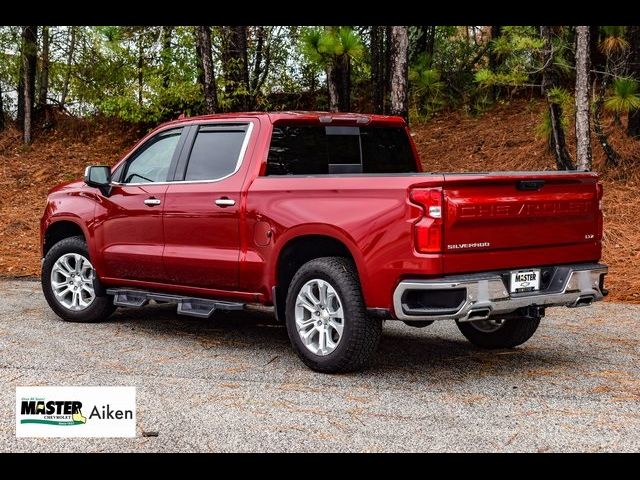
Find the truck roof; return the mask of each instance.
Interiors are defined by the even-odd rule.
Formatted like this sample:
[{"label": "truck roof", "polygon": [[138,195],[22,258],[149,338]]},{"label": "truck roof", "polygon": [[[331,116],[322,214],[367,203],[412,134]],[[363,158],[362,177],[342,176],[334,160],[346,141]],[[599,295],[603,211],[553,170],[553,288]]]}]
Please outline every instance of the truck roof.
[{"label": "truck roof", "polygon": [[331,124],[332,123],[362,125],[375,124],[381,126],[404,126],[405,122],[403,118],[398,116],[371,114],[317,111],[279,111],[277,112],[241,112],[223,113],[186,117],[164,123],[162,126],[213,120],[227,120],[237,118],[245,118],[250,117],[266,119],[272,123],[283,121],[291,121],[309,123]]}]

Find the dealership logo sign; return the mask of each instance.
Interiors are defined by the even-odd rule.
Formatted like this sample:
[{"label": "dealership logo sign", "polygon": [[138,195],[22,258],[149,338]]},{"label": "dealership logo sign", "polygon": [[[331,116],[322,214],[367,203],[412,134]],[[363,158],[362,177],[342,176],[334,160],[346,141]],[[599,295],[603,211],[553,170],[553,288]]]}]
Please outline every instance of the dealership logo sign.
[{"label": "dealership logo sign", "polygon": [[77,401],[47,400],[45,398],[37,399],[28,399],[22,398],[20,408],[21,417],[20,424],[41,424],[63,426],[72,426],[86,423],[87,418],[81,414],[82,402]]},{"label": "dealership logo sign", "polygon": [[135,437],[135,387],[16,387],[16,436],[21,437]]}]

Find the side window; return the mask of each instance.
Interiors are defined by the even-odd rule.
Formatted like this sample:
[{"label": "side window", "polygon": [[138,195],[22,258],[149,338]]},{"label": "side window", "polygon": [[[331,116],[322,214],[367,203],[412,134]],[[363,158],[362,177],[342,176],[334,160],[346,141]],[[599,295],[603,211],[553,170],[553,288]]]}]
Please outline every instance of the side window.
[{"label": "side window", "polygon": [[324,127],[306,126],[281,125],[273,128],[271,143],[268,156],[267,169],[266,175],[304,175],[328,174],[328,149]]},{"label": "side window", "polygon": [[168,131],[159,134],[144,145],[141,150],[135,153],[133,159],[128,161],[120,183],[145,183],[164,182],[168,180],[169,171],[174,153],[182,132],[182,128]]},{"label": "side window", "polygon": [[242,148],[247,131],[246,125],[232,127],[220,126],[208,126],[200,127],[191,150],[186,170],[184,181],[197,181],[216,180],[229,176],[235,172],[239,164]]},{"label": "side window", "polygon": [[112,170],[112,180],[118,182],[120,182],[122,177],[122,172],[125,166],[126,161],[125,163],[121,163],[115,170]]}]

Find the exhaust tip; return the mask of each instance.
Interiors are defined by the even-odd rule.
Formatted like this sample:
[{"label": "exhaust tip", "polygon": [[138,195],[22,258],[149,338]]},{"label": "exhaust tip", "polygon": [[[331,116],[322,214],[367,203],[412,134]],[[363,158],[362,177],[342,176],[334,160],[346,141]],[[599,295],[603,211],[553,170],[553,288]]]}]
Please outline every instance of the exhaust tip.
[{"label": "exhaust tip", "polygon": [[588,306],[592,304],[594,300],[594,297],[590,295],[591,296],[582,296],[577,299],[574,305],[574,306],[578,307],[583,306]]},{"label": "exhaust tip", "polygon": [[480,320],[487,320],[491,312],[491,308],[477,308],[479,309],[474,309],[469,312],[467,318],[469,321]]}]

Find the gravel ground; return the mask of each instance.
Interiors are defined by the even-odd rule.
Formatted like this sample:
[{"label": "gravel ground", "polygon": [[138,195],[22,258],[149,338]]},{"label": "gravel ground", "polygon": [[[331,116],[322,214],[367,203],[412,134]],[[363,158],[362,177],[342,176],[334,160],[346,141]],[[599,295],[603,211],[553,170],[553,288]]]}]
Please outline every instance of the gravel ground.
[{"label": "gravel ground", "polygon": [[[305,368],[292,353],[285,331],[262,312],[220,313],[208,321],[178,316],[170,305],[121,310],[109,322],[93,325],[62,323],[47,307],[37,282],[31,281],[0,281],[0,412],[0,451],[511,451],[640,451],[640,327],[640,306],[602,302],[588,309],[552,309],[531,341],[516,350],[483,352],[467,343],[452,322],[442,322],[420,330],[396,322],[387,322],[375,365],[364,373],[332,376],[317,374]],[[15,387],[25,385],[136,385],[138,437],[131,439],[16,439],[14,433]],[[142,437],[142,431],[158,431],[159,437]]]}]

